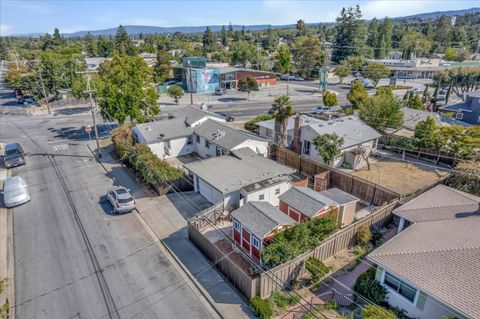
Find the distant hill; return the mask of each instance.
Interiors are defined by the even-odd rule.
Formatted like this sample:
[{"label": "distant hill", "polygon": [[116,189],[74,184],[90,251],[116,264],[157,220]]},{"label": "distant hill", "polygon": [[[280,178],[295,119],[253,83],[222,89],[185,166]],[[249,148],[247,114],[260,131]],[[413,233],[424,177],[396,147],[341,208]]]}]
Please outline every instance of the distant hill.
[{"label": "distant hill", "polygon": [[[126,25],[127,32],[132,35],[137,35],[141,33],[146,34],[171,34],[176,32],[189,33],[199,33],[204,32],[207,26],[190,26],[168,27],[146,26],[130,25]],[[471,9],[466,9],[450,11],[440,11],[427,13],[417,14],[409,16],[393,18],[396,20],[423,19],[430,19],[442,16],[446,16],[463,15],[467,13],[476,13],[480,12],[480,8],[469,8]],[[62,34],[66,37],[84,37],[89,31],[93,36],[105,35],[103,36],[115,35],[117,27],[107,29],[86,31],[80,31],[72,33]],[[288,29],[295,28],[295,24],[279,25],[266,25],[246,25],[244,30],[256,31],[261,30],[265,30],[269,28],[276,29]],[[29,36],[36,37],[44,34],[36,33],[16,35],[13,36],[27,37]],[[215,32],[221,31],[222,25],[214,25],[209,27]],[[243,26],[241,25],[233,25],[233,29],[237,31],[241,30]],[[319,23],[308,23],[307,26],[318,26]],[[330,25],[334,23],[330,22],[328,23],[320,23],[321,24]]]},{"label": "distant hill", "polygon": [[408,16],[395,18],[396,20],[407,19],[431,19],[443,16],[447,16],[464,15],[467,13],[478,13],[480,12],[480,8],[476,8],[464,9],[460,10],[444,11],[438,11],[434,12],[417,14]]}]

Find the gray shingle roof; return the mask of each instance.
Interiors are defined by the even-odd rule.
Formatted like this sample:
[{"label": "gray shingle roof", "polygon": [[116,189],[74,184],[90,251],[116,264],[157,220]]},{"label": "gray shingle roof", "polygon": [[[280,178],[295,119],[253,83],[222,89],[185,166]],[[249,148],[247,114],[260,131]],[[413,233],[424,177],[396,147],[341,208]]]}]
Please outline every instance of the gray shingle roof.
[{"label": "gray shingle roof", "polygon": [[453,219],[467,215],[480,214],[479,210],[480,204],[480,197],[475,196],[443,185],[439,185],[415,198],[393,211],[393,213],[412,222],[422,222],[427,221]]},{"label": "gray shingle roof", "polygon": [[404,119],[404,123],[403,121],[402,127],[412,130],[415,130],[415,128],[418,122],[423,121],[424,121],[430,116],[434,119],[436,124],[439,126],[443,125],[442,124],[438,117],[439,116],[435,113],[422,110],[418,110],[406,107],[403,107]]},{"label": "gray shingle roof", "polygon": [[199,125],[194,128],[194,132],[198,135],[225,149],[229,150],[248,140],[264,140],[257,136],[240,130],[232,127],[224,123],[219,122],[215,120],[208,119]]},{"label": "gray shingle roof", "polygon": [[236,210],[230,215],[237,220],[260,240],[262,239],[273,230],[279,226],[286,225],[291,225],[295,224],[295,221],[285,214],[269,203],[264,201],[252,201],[254,202],[249,202]]},{"label": "gray shingle roof", "polygon": [[419,288],[469,317],[480,318],[480,255],[480,217],[475,216],[455,219],[417,223],[409,227],[370,254],[368,258],[390,271],[415,285]]},{"label": "gray shingle roof", "polygon": [[216,114],[193,107],[187,106],[189,107],[182,107],[170,109],[167,112],[169,116],[153,122],[145,123],[136,125],[148,143],[157,143],[161,139],[159,135],[162,135],[163,139],[172,139],[191,135],[193,132],[191,125],[206,117],[213,118],[217,118],[223,121],[224,119],[220,116]]},{"label": "gray shingle roof", "polygon": [[356,201],[359,201],[360,199],[344,191],[337,188],[331,188],[320,192],[320,194],[324,195],[325,197],[329,198],[334,201],[341,205],[342,205]]},{"label": "gray shingle roof", "polygon": [[327,206],[334,205],[338,205],[338,203],[328,197],[325,196],[321,193],[307,187],[298,187],[294,186],[278,198],[284,202],[291,207],[303,214],[309,217],[312,217],[322,209]]},{"label": "gray shingle roof", "polygon": [[280,176],[292,174],[295,170],[258,155],[249,148],[242,148],[234,151],[234,155],[227,155],[209,158],[189,163],[184,165],[187,169],[224,194],[238,190],[247,185]]},{"label": "gray shingle roof", "polygon": [[[313,130],[318,134],[330,134],[334,133],[344,138],[344,144],[342,145],[342,149],[348,148],[360,144],[373,140],[382,136],[379,133],[355,116],[349,116],[330,121],[325,121],[302,115],[301,118],[302,122],[301,125],[302,129],[307,126]],[[269,120],[256,123],[261,127],[267,128],[274,131],[274,120]],[[294,116],[289,118],[287,125],[287,130],[292,130],[294,127]]]}]

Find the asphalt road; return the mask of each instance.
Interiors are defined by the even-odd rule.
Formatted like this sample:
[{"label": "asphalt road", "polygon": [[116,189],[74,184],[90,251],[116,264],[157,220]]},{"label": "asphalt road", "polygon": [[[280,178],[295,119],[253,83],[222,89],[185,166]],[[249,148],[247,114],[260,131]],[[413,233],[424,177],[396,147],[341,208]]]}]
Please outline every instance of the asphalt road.
[{"label": "asphalt road", "polygon": [[[13,174],[22,176],[30,186],[31,202],[13,209],[14,221],[14,234],[16,314],[17,318],[46,318],[50,319],[83,318],[216,318],[216,314],[191,285],[185,283],[185,278],[159,245],[145,229],[135,214],[114,215],[102,194],[113,184],[94,160],[86,146],[88,138],[82,127],[89,124],[89,113],[66,116],[42,116],[30,117],[17,113],[9,92],[1,91],[3,115],[0,119],[0,142],[20,141],[28,155],[25,166],[14,169]],[[49,153],[54,156],[45,156],[41,153]],[[92,252],[97,263],[93,263]]]}]

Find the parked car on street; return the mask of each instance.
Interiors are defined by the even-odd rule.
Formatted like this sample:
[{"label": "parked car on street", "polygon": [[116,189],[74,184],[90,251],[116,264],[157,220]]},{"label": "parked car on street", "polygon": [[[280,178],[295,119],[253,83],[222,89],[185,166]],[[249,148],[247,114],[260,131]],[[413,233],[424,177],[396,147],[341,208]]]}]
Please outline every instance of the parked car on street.
[{"label": "parked car on street", "polygon": [[321,114],[328,110],[329,109],[323,106],[319,106],[315,108],[311,113],[316,114]]},{"label": "parked car on street", "polygon": [[296,81],[304,81],[304,78],[303,77],[297,76],[296,78],[295,76],[293,80]]},{"label": "parked car on street", "polygon": [[4,164],[6,168],[10,168],[22,165],[26,164],[25,163],[24,153],[23,149],[19,143],[10,143],[12,144],[8,144],[5,146],[4,155]]},{"label": "parked car on street", "polygon": [[295,76],[289,75],[283,75],[279,78],[282,80],[286,80],[286,81],[290,80],[294,80],[295,78]]},{"label": "parked car on street", "polygon": [[4,181],[3,190],[3,197],[5,206],[9,208],[13,207],[18,206],[27,202],[30,201],[30,196],[27,184],[23,178],[19,176],[16,176],[8,178]]},{"label": "parked car on street", "polygon": [[218,86],[215,90],[214,94],[220,96],[225,94],[226,92],[227,91],[223,88],[219,87]]},{"label": "parked car on street", "polygon": [[216,114],[221,115],[219,116],[225,117],[227,122],[235,121],[234,120],[235,118],[233,114],[224,112],[216,112]]},{"label": "parked car on street", "polygon": [[106,196],[108,200],[112,205],[115,213],[122,213],[129,212],[135,209],[135,202],[131,194],[130,195],[130,190],[124,187],[120,186],[114,186],[108,190]]}]

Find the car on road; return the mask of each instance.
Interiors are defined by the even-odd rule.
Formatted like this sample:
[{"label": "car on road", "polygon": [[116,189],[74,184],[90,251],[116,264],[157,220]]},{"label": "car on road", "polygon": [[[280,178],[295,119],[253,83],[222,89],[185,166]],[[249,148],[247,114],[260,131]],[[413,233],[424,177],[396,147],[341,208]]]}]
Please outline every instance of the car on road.
[{"label": "car on road", "polygon": [[23,178],[19,176],[16,176],[8,178],[4,181],[3,190],[3,197],[5,206],[9,208],[13,207],[18,206],[27,202],[30,201],[30,196],[27,184]]},{"label": "car on road", "polygon": [[413,88],[408,90],[413,93],[415,93],[413,94],[420,93],[418,94],[422,93],[422,90],[418,88]]},{"label": "car on road", "polygon": [[106,197],[113,207],[114,212],[118,214],[118,213],[122,213],[129,212],[135,209],[135,201],[130,193],[130,190],[124,187],[120,186],[115,186],[107,190]]},{"label": "car on road", "polygon": [[229,122],[234,121],[235,118],[233,114],[224,112],[216,112],[216,114],[221,116],[224,117],[225,117],[226,121]]},{"label": "car on road", "polygon": [[321,114],[329,110],[325,107],[323,106],[319,106],[315,108],[311,113],[316,114]]},{"label": "car on road", "polygon": [[296,81],[304,81],[304,78],[303,77],[297,76],[296,78],[295,76],[293,80]]},{"label": "car on road", "polygon": [[283,75],[279,78],[282,80],[287,80],[285,81],[294,80],[295,78],[295,76],[289,75]]},{"label": "car on road", "polygon": [[224,88],[218,87],[215,90],[214,95],[216,95],[220,96],[225,94],[226,92],[226,90]]},{"label": "car on road", "polygon": [[5,146],[4,153],[4,164],[6,168],[11,168],[25,164],[24,152],[23,149],[19,143],[10,143]]}]

